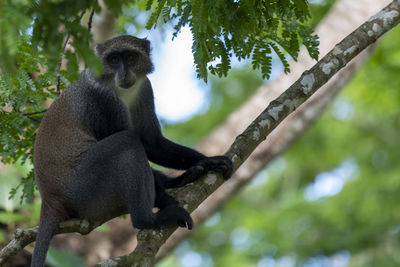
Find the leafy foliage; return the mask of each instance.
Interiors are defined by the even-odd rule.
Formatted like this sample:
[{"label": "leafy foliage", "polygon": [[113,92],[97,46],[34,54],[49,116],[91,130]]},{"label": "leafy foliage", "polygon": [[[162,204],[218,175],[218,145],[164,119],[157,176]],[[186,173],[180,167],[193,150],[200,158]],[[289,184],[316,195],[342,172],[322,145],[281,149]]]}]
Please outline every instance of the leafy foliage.
[{"label": "leafy foliage", "polygon": [[87,64],[91,66],[94,72],[99,73],[101,70],[93,52],[89,47],[89,42],[91,38],[89,30],[79,22],[87,10],[99,10],[98,2],[93,0],[79,1],[72,4],[68,1],[57,1],[49,0],[37,1],[23,0],[19,1],[5,0],[0,7],[0,11],[2,15],[0,18],[0,31],[2,36],[0,39],[0,53],[1,63],[0,67],[3,72],[12,72],[16,70],[14,63],[17,52],[17,44],[22,35],[29,34],[32,48],[45,54],[50,69],[56,69],[61,58],[64,48],[64,44],[67,35],[74,40],[75,52],[78,56],[84,59]]},{"label": "leafy foliage", "polygon": [[[317,37],[312,35],[312,30],[303,23],[310,17],[306,0],[268,0],[256,1],[232,0],[222,1],[200,0],[163,0],[156,3],[155,9],[147,23],[147,28],[154,28],[159,18],[165,21],[172,21],[175,29],[174,35],[177,36],[182,26],[189,25],[193,35],[193,43],[192,48],[198,77],[207,80],[208,71],[219,76],[226,76],[231,66],[230,58],[234,55],[240,60],[251,58],[253,68],[260,69],[264,78],[269,78],[271,67],[271,54],[273,50],[278,55],[285,67],[285,72],[289,71],[288,62],[284,54],[288,54],[296,60],[301,43],[306,46],[312,58],[317,59],[318,55],[317,48],[318,44]],[[147,0],[147,8],[150,9],[153,5],[153,0]]]},{"label": "leafy foliage", "polygon": [[[135,3],[138,7],[154,10],[146,25],[149,29],[155,26],[159,18],[165,22],[171,21],[174,26],[176,36],[184,25],[189,25],[193,35],[193,43],[192,48],[198,77],[207,80],[208,71],[219,76],[226,76],[231,66],[231,59],[234,55],[240,60],[252,57],[253,68],[260,69],[264,78],[269,76],[271,65],[271,55],[272,51],[276,52],[284,65],[285,71],[289,71],[287,60],[284,55],[288,54],[295,60],[301,43],[306,46],[312,58],[318,58],[317,44],[317,37],[312,35],[312,29],[305,24],[309,14],[307,0],[268,0],[256,1],[234,0],[219,1],[203,0],[162,0],[158,1],[148,0]],[[51,0],[33,1],[25,0],[17,1],[5,0],[1,5],[0,29],[3,36],[0,40],[0,68],[5,72],[16,71],[14,63],[17,51],[15,45],[22,34],[31,33],[31,39],[32,47],[43,52],[49,60],[48,65],[50,69],[56,69],[60,59],[60,55],[64,50],[66,37],[70,37],[76,54],[81,59],[96,73],[101,73],[101,67],[93,52],[89,47],[91,37],[89,29],[81,23],[81,18],[89,15],[90,11],[100,11],[97,1],[89,0],[78,1],[72,5],[67,1],[55,1]],[[131,2],[126,0],[110,1],[104,1],[108,8],[117,16],[121,15],[124,6]]]},{"label": "leafy foliage", "polygon": [[[22,36],[16,44],[16,63],[18,68],[14,76],[5,74],[7,75],[0,76],[0,119],[2,123],[0,141],[0,156],[3,163],[15,163],[20,159],[23,165],[24,161],[32,162],[32,151],[35,133],[41,118],[46,109],[44,103],[46,99],[55,97],[55,92],[54,88],[57,83],[57,78],[55,72],[40,73],[42,69],[47,67],[46,63],[47,61],[45,54],[41,51],[35,52],[32,46],[28,41],[29,36]],[[23,179],[23,197],[29,201],[33,199],[34,177],[32,170],[27,177]],[[59,86],[65,87],[65,82]],[[16,191],[14,190],[11,195],[15,195]]]}]

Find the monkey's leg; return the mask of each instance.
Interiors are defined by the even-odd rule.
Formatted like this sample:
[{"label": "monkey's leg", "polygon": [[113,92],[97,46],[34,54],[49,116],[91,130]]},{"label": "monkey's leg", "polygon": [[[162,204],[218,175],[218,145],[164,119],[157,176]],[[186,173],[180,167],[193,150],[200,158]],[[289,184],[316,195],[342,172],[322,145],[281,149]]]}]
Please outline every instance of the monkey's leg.
[{"label": "monkey's leg", "polygon": [[[76,175],[76,181],[73,186],[68,188],[68,197],[73,206],[73,210],[77,213],[77,217],[87,219],[91,221],[110,219],[131,212],[132,201],[138,201],[138,205],[142,205],[150,210],[153,208],[155,195],[154,190],[154,183],[151,171],[145,170],[150,168],[143,148],[138,138],[131,131],[121,131],[99,141],[91,146],[84,156]],[[146,203],[142,203],[141,198],[147,198]],[[137,196],[136,200],[131,195]]]},{"label": "monkey's leg", "polygon": [[166,193],[165,188],[165,180],[174,179],[159,171],[152,169],[154,178],[155,180],[155,190],[156,194],[155,203],[155,207],[159,207],[157,208],[162,209],[170,205],[178,205],[178,201],[168,194]]},{"label": "monkey's leg", "polygon": [[[169,223],[176,223],[180,226],[192,229],[193,225],[193,222],[188,212],[184,209],[178,206],[178,202],[172,197],[166,193],[163,185],[161,179],[166,177],[163,173],[152,170],[149,165],[146,171],[151,171],[151,176],[147,178],[148,174],[144,175],[145,179],[149,179],[153,181],[154,199],[145,199],[144,197],[148,197],[152,194],[140,195],[133,194],[130,196],[134,199],[131,202],[131,219],[134,227],[141,229],[146,228],[158,228]],[[161,208],[156,214],[151,211],[154,206]],[[142,179],[137,181],[136,187],[140,188]],[[149,190],[150,183],[146,183],[147,190]],[[152,203],[153,206],[149,207],[147,203]],[[143,168],[141,172],[145,171]]]},{"label": "monkey's leg", "polygon": [[181,227],[186,227],[191,230],[193,226],[193,222],[188,212],[184,209],[178,206],[178,201],[168,194],[166,193],[164,188],[160,180],[160,175],[164,175],[159,171],[154,178],[155,193],[155,197],[154,206],[160,209],[157,213],[148,213],[148,209],[144,208],[145,205],[135,205],[135,203],[145,202],[147,201],[133,201],[133,207],[131,217],[134,227],[141,229],[146,228],[158,228],[169,223],[175,222]]},{"label": "monkey's leg", "polygon": [[[155,179],[156,192],[155,207],[158,207],[161,211],[169,206],[177,206],[179,205],[178,201],[167,193],[166,192],[164,186],[162,182],[162,179],[169,179],[169,177],[163,173],[158,171],[153,170],[153,172]],[[188,222],[184,220],[178,220],[177,222],[180,227],[187,227],[191,230],[193,223],[190,219]]]},{"label": "monkey's leg", "polygon": [[182,221],[190,227],[193,225],[189,214],[182,208],[176,205],[169,205],[157,213],[153,213],[152,210],[155,204],[156,194],[155,180],[145,152],[139,138],[133,133],[129,131],[121,131],[110,136],[98,142],[91,147],[85,155],[78,174],[79,182],[72,190],[71,199],[74,203],[74,207],[80,217],[90,220],[98,220],[106,218],[112,218],[130,212],[133,225],[137,228],[157,228],[168,223]]}]

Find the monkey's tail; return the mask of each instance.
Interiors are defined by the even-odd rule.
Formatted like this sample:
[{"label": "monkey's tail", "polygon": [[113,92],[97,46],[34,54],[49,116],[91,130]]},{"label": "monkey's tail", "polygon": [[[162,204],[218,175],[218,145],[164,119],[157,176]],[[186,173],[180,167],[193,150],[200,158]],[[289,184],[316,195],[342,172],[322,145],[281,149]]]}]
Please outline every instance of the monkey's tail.
[{"label": "monkey's tail", "polygon": [[59,224],[62,220],[59,215],[57,217],[57,212],[43,202],[42,203],[39,225],[39,229],[36,241],[31,263],[31,267],[42,267],[45,265],[45,261],[48,249],[53,235]]}]

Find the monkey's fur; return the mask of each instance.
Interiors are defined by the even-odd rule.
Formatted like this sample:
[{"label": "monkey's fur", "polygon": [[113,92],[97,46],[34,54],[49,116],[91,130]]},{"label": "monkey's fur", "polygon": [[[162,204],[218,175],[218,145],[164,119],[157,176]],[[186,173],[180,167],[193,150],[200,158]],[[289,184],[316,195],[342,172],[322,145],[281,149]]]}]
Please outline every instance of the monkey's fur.
[{"label": "monkey's fur", "polygon": [[[222,171],[225,178],[229,178],[232,168],[231,160],[223,156],[207,157],[192,149],[176,144],[163,137],[155,114],[152,87],[146,75],[154,69],[150,57],[150,41],[123,34],[96,46],[96,53],[103,63],[104,71],[100,77],[96,77],[87,70],[83,71],[79,80],[71,84],[54,102],[44,116],[36,136],[34,154],[34,163],[36,179],[42,199],[39,229],[31,266],[38,267],[43,266],[49,243],[60,222],[73,218],[85,219],[89,221],[105,221],[124,214],[130,214],[133,226],[140,229],[147,228],[156,228],[169,223],[177,223],[182,227],[192,228],[193,222],[186,210],[178,206],[177,201],[165,192],[165,188],[179,187],[195,180],[210,170]],[[183,175],[173,179],[151,168],[147,160],[166,167],[187,170]],[[156,213],[152,212],[153,206],[161,209]],[[124,102],[119,96],[127,94]]]}]

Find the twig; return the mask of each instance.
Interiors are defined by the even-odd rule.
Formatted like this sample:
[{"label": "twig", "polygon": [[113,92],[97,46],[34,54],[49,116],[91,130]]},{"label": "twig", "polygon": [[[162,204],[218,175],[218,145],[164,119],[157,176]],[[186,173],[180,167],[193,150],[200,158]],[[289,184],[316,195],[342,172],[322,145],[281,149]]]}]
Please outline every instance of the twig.
[{"label": "twig", "polygon": [[93,8],[90,15],[88,23],[88,28],[89,32],[91,32],[92,24],[92,22],[94,14],[94,8]]},{"label": "twig", "polygon": [[31,120],[37,123],[38,123],[42,122],[38,119],[31,117],[32,116],[45,113],[48,110],[46,109],[47,110],[37,111],[39,112],[26,113],[18,112],[21,114]]},{"label": "twig", "polygon": [[[61,84],[61,74],[60,74],[62,62],[62,58],[61,58],[57,67],[57,79],[56,92],[57,96],[59,96],[61,92],[60,86]],[[69,41],[71,35],[72,34],[68,33],[63,45],[63,46],[62,50],[64,54],[64,52]],[[81,12],[79,16],[79,20],[81,20],[86,11],[85,10]]]},{"label": "twig", "polygon": [[40,123],[41,121],[37,119],[33,118],[29,116],[26,116],[27,118],[37,123]]},{"label": "twig", "polygon": [[32,116],[44,113],[48,110],[45,110],[37,112],[27,113],[23,113],[19,111],[16,111],[15,107],[14,109],[13,107],[11,111],[7,111],[3,110],[3,112],[10,114],[10,113],[15,112],[20,114],[28,118],[33,121],[38,122],[36,123],[40,123],[40,120],[30,117]]},{"label": "twig", "polygon": [[21,113],[25,116],[31,116],[44,113],[47,112],[47,108],[46,110],[38,111],[39,112],[25,113]]}]

